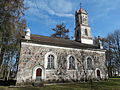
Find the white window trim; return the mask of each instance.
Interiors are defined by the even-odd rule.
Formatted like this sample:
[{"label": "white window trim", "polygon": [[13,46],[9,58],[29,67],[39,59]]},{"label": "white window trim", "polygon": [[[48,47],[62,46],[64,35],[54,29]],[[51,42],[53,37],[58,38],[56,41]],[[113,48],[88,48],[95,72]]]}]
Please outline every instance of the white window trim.
[{"label": "white window trim", "polygon": [[102,73],[100,68],[96,68],[95,71],[95,76],[97,79],[97,70],[101,71],[100,72],[100,76],[102,79]]},{"label": "white window trim", "polygon": [[42,69],[42,77],[41,75],[42,80],[45,80],[45,69],[41,66],[37,65],[39,66],[35,66],[32,71],[32,80],[36,80],[36,71],[38,68]]},{"label": "white window trim", "polygon": [[87,63],[87,59],[90,58],[92,59],[92,66],[94,66],[94,62],[92,57],[91,56],[87,56],[85,60],[85,64],[86,70],[90,71],[94,71],[92,70],[88,70],[87,67],[88,69]]},{"label": "white window trim", "polygon": [[[73,71],[77,70],[77,61],[74,55],[68,55],[67,58],[67,70],[69,71]],[[70,70],[69,67],[69,59],[71,56],[74,57],[75,61],[75,69]]]},{"label": "white window trim", "polygon": [[[52,52],[49,52],[45,54],[44,66],[46,70],[52,71],[56,69],[57,68],[57,55],[56,54]],[[47,69],[48,61],[48,57],[49,55],[53,55],[54,57],[54,67],[55,69]]]}]

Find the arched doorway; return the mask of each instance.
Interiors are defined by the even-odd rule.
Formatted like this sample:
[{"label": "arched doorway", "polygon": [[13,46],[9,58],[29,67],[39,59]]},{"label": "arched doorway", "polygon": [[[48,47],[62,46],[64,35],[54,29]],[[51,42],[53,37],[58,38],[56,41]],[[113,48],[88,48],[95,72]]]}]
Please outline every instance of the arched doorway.
[{"label": "arched doorway", "polygon": [[97,78],[101,78],[100,75],[100,70],[97,70]]},{"label": "arched doorway", "polygon": [[36,71],[36,81],[42,81],[42,69],[40,68],[39,67]]}]

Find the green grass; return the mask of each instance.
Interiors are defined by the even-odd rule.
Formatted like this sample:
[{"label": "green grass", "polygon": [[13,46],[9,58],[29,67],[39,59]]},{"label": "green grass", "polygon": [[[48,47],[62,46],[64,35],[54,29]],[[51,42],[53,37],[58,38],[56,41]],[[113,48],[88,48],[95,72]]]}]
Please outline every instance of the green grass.
[{"label": "green grass", "polygon": [[90,83],[81,83],[77,84],[79,83],[75,84],[64,84],[54,85],[50,85],[39,87],[33,87],[31,86],[27,87],[29,86],[19,88],[15,88],[14,86],[14,88],[10,87],[2,87],[1,85],[0,90],[120,90],[120,78],[112,78],[107,81],[95,82],[92,84],[92,87]]}]

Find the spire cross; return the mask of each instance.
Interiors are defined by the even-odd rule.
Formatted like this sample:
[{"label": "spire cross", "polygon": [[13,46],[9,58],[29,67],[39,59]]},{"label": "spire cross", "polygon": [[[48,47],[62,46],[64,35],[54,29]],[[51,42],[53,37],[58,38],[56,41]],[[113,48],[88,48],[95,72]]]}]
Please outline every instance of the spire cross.
[{"label": "spire cross", "polygon": [[80,8],[82,8],[82,3],[80,3]]}]

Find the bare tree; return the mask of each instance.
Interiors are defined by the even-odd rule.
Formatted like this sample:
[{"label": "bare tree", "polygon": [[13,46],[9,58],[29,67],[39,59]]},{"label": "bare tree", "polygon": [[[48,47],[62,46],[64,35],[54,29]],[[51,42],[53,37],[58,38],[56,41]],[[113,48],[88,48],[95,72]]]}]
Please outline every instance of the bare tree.
[{"label": "bare tree", "polygon": [[113,72],[115,72],[117,68],[118,75],[120,72],[119,73],[120,69],[119,71],[120,67],[120,30],[115,30],[113,33],[109,34],[108,35],[106,38],[97,37],[96,36],[95,41],[98,46],[99,42],[97,41],[101,40],[103,45],[103,48],[107,50],[106,52],[106,56],[107,62],[106,63],[108,70],[108,76],[111,77],[113,76]]},{"label": "bare tree", "polygon": [[25,7],[24,6],[24,0],[1,0],[0,3],[0,46],[1,50],[0,55],[0,78],[8,78],[10,71],[11,73],[11,69],[12,67],[10,66],[15,66],[11,64],[13,64],[13,59],[15,60],[14,56],[15,56],[17,51],[19,51],[20,43],[20,35],[19,35],[21,32],[26,26],[25,19],[23,18],[24,14]]},{"label": "bare tree", "polygon": [[[118,68],[118,72],[119,74],[120,60],[120,30],[117,30],[115,31],[111,34],[109,34],[107,38],[109,46],[109,55],[110,59],[111,59],[109,63],[111,64],[111,69],[113,66],[116,66],[117,70]],[[114,64],[115,64],[116,65],[114,65]]]}]

